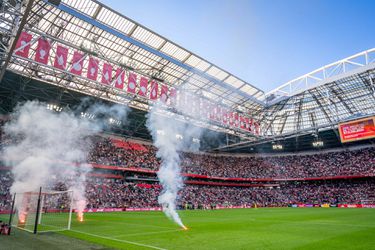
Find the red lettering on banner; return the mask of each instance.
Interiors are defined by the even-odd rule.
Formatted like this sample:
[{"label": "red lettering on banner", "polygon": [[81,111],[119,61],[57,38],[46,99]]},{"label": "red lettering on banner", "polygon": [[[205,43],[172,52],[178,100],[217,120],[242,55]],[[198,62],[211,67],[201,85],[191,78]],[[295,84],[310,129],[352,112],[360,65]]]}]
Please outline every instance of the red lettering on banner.
[{"label": "red lettering on banner", "polygon": [[370,118],[366,118],[355,121],[347,122],[349,123],[339,124],[339,129],[340,137],[342,142],[347,142],[365,139],[375,138],[375,117],[368,117]]}]

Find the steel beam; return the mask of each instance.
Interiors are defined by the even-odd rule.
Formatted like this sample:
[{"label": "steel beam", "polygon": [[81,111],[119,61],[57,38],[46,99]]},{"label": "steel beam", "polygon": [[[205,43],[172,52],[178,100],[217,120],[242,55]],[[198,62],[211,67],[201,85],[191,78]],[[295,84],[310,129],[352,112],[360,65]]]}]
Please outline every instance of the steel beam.
[{"label": "steel beam", "polygon": [[20,22],[15,35],[8,51],[6,52],[8,53],[6,57],[6,58],[1,66],[0,75],[0,84],[5,73],[7,67],[10,61],[17,42],[21,34],[23,28],[26,23],[30,12],[34,2],[34,0],[29,0],[26,7],[21,21]]},{"label": "steel beam", "polygon": [[164,59],[169,61],[178,66],[194,73],[202,76],[212,82],[222,87],[230,90],[244,97],[253,102],[257,103],[263,107],[265,103],[246,93],[238,90],[238,89],[230,85],[224,83],[202,71],[183,63],[176,59],[156,49],[152,48],[141,42],[118,31],[100,22],[95,19],[88,16],[62,3],[55,7],[67,13],[88,23],[111,34],[120,38],[141,48]]}]

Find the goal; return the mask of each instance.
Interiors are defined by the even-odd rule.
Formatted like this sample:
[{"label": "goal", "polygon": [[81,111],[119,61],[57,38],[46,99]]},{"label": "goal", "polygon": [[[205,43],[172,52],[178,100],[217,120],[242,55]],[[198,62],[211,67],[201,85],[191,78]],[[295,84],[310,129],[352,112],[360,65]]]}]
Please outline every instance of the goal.
[{"label": "goal", "polygon": [[17,193],[14,195],[13,208],[10,219],[12,227],[15,227],[27,231],[35,233],[44,232],[69,230],[71,225],[72,208],[73,200],[73,191],[69,190],[65,191],[42,191],[41,188],[39,192],[31,192]]}]

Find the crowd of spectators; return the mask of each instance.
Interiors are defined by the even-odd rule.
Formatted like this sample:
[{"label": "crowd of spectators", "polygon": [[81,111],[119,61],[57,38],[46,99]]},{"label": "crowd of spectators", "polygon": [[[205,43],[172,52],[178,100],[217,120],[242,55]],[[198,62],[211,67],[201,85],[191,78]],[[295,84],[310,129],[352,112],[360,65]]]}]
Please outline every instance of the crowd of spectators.
[{"label": "crowd of spectators", "polygon": [[[227,156],[181,152],[181,158],[182,172],[204,175],[222,177],[251,178],[297,178],[351,175],[375,175],[375,148],[366,148],[357,150],[303,155],[266,156]],[[184,207],[188,204],[209,206],[213,204],[224,205],[251,205],[255,203],[259,206],[283,206],[293,203],[356,203],[366,199],[375,199],[375,186],[374,177],[355,181],[347,180],[340,180],[328,182],[290,182],[280,183],[278,187],[269,188],[261,187],[232,187],[201,185],[187,185],[179,195],[179,206]],[[123,179],[108,179],[90,177],[86,183],[86,195],[88,203],[87,208],[122,207],[154,207],[158,206],[157,198],[161,189],[155,186],[148,188],[138,184],[141,180],[130,182]],[[116,146],[111,139],[102,137],[94,137],[93,145],[88,157],[89,162],[101,164],[152,170],[158,170],[161,161],[156,156],[156,148],[149,145],[144,145],[143,150],[139,150]],[[11,172],[4,170],[0,172],[0,210],[10,209],[11,197],[9,190],[12,182]],[[0,143],[8,142],[2,137]]]},{"label": "crowd of spectators", "polygon": [[[191,153],[181,153],[182,165],[182,172],[211,176],[223,177],[254,178],[297,178],[352,175],[375,175],[375,152],[374,148],[367,148],[359,150],[321,153],[306,155],[266,156],[255,157],[251,156],[244,157],[226,156]],[[95,145],[89,156],[89,160],[96,163],[127,167],[145,168],[157,171],[160,165],[160,161],[156,156],[156,149],[152,146],[145,146],[148,151],[132,150],[116,147],[112,144],[110,139],[101,139]]]},{"label": "crowd of spectators", "polygon": [[215,156],[200,154],[194,154],[188,153],[184,154],[183,163],[183,171],[188,172],[212,176],[229,177],[256,178],[295,178],[314,177],[331,176],[354,175],[375,175],[375,152],[374,148],[367,148],[353,151],[346,151],[323,153],[307,155],[271,156],[261,157],[247,157]]},{"label": "crowd of spectators", "polygon": [[[342,180],[318,182],[285,182],[276,187],[234,187],[199,185],[186,185],[179,194],[178,205],[181,208],[185,208],[188,204],[194,207],[229,206],[253,206],[255,203],[258,206],[286,206],[290,204],[304,203],[309,204],[321,204],[325,203],[336,204],[357,204],[364,200],[375,200],[375,181],[371,179],[353,180]],[[86,188],[87,208],[127,208],[132,207],[137,208],[158,207],[158,197],[162,189],[157,185],[153,185],[136,182],[129,182],[119,179],[110,179],[90,177],[86,181]],[[9,192],[9,188],[12,180],[10,172],[1,171],[2,193],[0,201],[0,211],[9,209],[11,204],[11,197]]]},{"label": "crowd of spectators", "polygon": [[10,171],[0,171],[0,211],[4,210],[10,206],[12,198],[10,192],[10,188],[13,181],[12,176]]},{"label": "crowd of spectators", "polygon": [[88,159],[90,162],[95,163],[106,165],[122,166],[127,167],[135,167],[155,170],[159,168],[160,162],[156,155],[156,151],[155,147],[144,145],[147,150],[137,150],[127,149],[120,147],[116,147],[109,138],[102,138],[100,137],[93,140],[93,145],[92,149],[89,154]]}]

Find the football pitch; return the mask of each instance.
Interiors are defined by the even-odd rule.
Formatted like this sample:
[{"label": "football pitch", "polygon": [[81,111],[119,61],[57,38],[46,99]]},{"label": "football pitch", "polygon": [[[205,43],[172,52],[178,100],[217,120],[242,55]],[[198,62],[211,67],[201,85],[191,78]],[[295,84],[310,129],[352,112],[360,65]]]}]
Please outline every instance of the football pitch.
[{"label": "football pitch", "polygon": [[80,222],[75,220],[72,224],[72,230],[56,233],[43,233],[37,236],[16,230],[12,236],[0,236],[0,249],[53,249],[375,249],[375,209],[307,208],[260,208],[256,209],[239,209],[195,211],[179,211],[183,222],[190,228],[186,232],[166,218],[162,212],[135,212],[97,213],[85,214],[85,222]]}]

